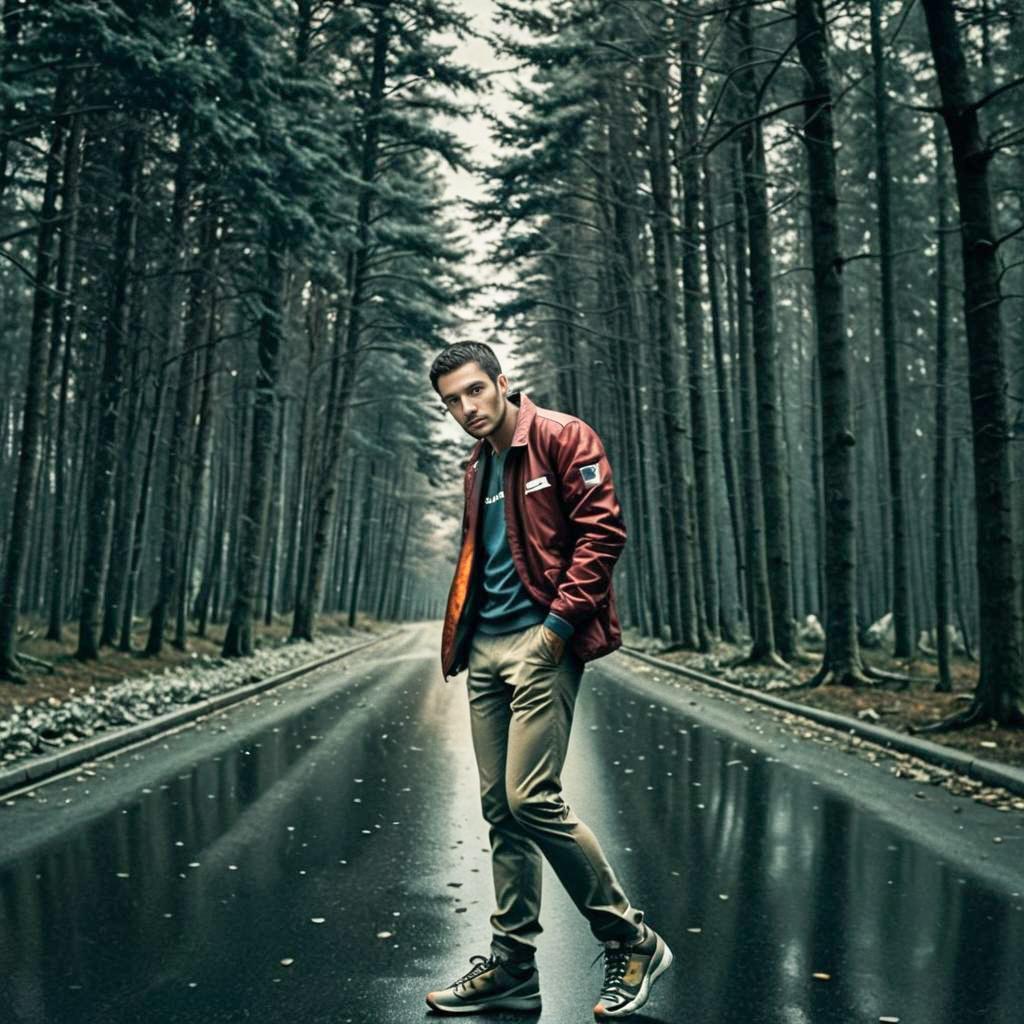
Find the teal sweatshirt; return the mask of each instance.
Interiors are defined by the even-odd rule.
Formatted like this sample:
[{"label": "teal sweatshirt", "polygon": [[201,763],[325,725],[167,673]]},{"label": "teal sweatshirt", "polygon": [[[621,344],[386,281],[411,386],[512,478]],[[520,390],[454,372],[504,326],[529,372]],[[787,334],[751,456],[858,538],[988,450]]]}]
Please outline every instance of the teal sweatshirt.
[{"label": "teal sweatshirt", "polygon": [[504,468],[511,445],[496,455],[489,442],[484,445],[481,459],[485,459],[483,487],[484,498],[482,532],[485,558],[483,580],[483,599],[480,609],[478,627],[481,633],[490,635],[514,632],[542,622],[568,642],[573,632],[572,625],[535,602],[525,590],[517,572],[507,540],[504,493]]}]

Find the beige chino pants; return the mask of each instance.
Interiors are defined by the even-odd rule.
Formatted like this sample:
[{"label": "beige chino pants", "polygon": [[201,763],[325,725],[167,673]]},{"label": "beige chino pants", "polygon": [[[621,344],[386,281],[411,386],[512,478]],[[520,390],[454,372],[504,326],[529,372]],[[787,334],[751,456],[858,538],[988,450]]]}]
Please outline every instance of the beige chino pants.
[{"label": "beige chino pants", "polygon": [[469,654],[467,685],[473,741],[479,773],[483,816],[488,821],[496,908],[492,916],[492,955],[528,960],[533,954],[540,926],[542,853],[600,941],[633,939],[645,915],[632,907],[591,830],[576,817],[563,798],[560,780],[584,663],[568,648],[556,665],[542,635],[542,624],[513,633],[498,635],[474,634]]}]

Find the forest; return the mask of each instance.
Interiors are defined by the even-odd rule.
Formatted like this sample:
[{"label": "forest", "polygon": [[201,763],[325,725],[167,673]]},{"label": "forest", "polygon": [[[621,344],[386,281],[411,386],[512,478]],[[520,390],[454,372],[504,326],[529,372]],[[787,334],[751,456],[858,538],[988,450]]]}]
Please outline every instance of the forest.
[{"label": "forest", "polygon": [[[894,674],[864,652],[882,636],[891,666],[934,661],[937,689],[949,691],[954,657],[974,665],[971,701],[931,726],[937,731],[982,721],[1024,725],[1024,13],[1024,0],[224,0],[4,0],[0,75],[0,474],[0,689],[46,669],[23,651],[26,636],[42,634],[80,662],[102,662],[105,648],[154,656],[215,632],[225,658],[250,654],[261,626],[284,619],[294,639],[311,638],[324,614],[397,621],[441,618],[457,549],[467,439],[446,438],[426,368],[446,342],[496,339],[517,353],[515,381],[537,404],[582,416],[605,440],[630,537],[615,579],[622,626],[688,652],[738,644],[751,665],[815,664],[805,685],[875,686]],[[457,43],[483,34],[507,71],[489,75],[456,57]],[[477,175],[486,197],[463,203],[445,185],[454,169]],[[493,146],[481,160],[463,129],[473,112],[486,117]],[[486,316],[487,332],[466,334],[467,310]],[[470,242],[494,240],[481,261]]]}]

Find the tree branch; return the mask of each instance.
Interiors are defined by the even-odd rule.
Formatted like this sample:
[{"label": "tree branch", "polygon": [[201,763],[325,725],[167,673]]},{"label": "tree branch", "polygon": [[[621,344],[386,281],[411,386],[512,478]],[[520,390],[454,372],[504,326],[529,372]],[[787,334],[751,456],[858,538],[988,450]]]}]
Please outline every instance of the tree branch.
[{"label": "tree branch", "polygon": [[969,109],[978,110],[986,104],[1004,92],[1022,85],[1024,85],[1024,75],[1003,84],[990,92],[985,96],[971,104]]}]

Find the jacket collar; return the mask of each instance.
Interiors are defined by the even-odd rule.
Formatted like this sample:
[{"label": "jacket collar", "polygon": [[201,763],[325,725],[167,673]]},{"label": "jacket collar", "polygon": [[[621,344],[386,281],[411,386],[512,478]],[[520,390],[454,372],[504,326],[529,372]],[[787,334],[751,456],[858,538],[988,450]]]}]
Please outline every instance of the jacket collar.
[{"label": "jacket collar", "polygon": [[525,446],[528,442],[529,433],[536,413],[536,407],[526,394],[518,391],[508,393],[507,399],[520,407],[515,430],[510,446]]}]

